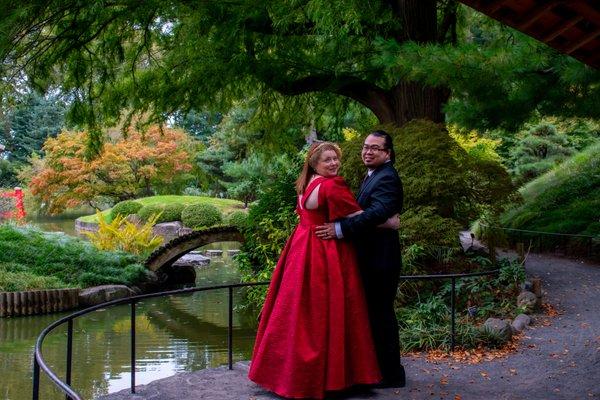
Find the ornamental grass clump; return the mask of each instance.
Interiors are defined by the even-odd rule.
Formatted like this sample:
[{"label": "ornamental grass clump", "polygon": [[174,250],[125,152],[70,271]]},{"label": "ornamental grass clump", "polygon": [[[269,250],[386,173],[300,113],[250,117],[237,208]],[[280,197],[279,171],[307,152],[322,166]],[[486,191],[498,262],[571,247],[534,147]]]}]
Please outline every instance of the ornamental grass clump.
[{"label": "ornamental grass clump", "polygon": [[214,226],[222,223],[222,214],[214,205],[201,203],[199,204],[191,204],[184,209],[181,215],[181,219],[184,226],[196,229]]},{"label": "ornamental grass clump", "polygon": [[138,255],[145,255],[149,254],[163,242],[163,238],[153,234],[152,228],[161,214],[154,214],[144,225],[139,226],[127,220],[123,215],[119,214],[109,223],[105,222],[98,211],[97,213],[99,224],[99,228],[97,232],[85,232],[91,243],[97,248],[101,250],[119,250]]}]

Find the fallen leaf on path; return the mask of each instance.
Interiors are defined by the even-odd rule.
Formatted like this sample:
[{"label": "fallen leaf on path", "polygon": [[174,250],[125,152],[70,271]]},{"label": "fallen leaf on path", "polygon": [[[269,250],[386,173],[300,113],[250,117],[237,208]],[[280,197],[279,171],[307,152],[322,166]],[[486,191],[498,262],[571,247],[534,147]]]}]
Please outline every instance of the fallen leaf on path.
[{"label": "fallen leaf on path", "polygon": [[[504,358],[516,351],[520,340],[524,336],[521,334],[513,335],[512,340],[506,343],[501,347],[496,349],[489,349],[482,346],[475,349],[464,350],[462,349],[457,349],[451,354],[443,350],[432,350],[426,353],[427,361],[435,363],[442,361],[451,361],[469,364],[478,364],[484,361],[489,361],[500,358]],[[534,347],[536,345],[530,345]]]},{"label": "fallen leaf on path", "polygon": [[562,314],[562,312],[558,311],[554,306],[548,303],[543,303],[541,307],[545,314],[546,315],[552,317],[558,316],[558,315]]}]

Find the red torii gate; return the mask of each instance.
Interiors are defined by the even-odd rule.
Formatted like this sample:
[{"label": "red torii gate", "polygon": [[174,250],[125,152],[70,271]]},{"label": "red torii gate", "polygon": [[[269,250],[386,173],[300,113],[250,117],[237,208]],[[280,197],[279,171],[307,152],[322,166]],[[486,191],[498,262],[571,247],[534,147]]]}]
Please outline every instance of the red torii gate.
[{"label": "red torii gate", "polygon": [[8,192],[0,193],[0,198],[15,198],[15,211],[0,211],[0,219],[5,218],[14,218],[18,220],[23,220],[26,215],[23,198],[24,197],[22,189],[17,186],[12,192]]}]

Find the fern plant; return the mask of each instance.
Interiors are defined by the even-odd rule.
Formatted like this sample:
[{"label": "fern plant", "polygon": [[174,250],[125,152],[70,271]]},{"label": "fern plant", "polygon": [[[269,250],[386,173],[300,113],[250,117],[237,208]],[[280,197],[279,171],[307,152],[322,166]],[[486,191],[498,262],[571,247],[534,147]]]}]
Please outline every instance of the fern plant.
[{"label": "fern plant", "polygon": [[99,228],[97,232],[84,232],[94,246],[101,250],[119,250],[139,255],[147,255],[163,243],[163,238],[153,234],[152,227],[160,217],[160,213],[152,215],[143,225],[139,226],[127,220],[125,216],[118,214],[110,223],[105,221],[101,216],[99,211],[97,211],[97,219],[99,224]]}]

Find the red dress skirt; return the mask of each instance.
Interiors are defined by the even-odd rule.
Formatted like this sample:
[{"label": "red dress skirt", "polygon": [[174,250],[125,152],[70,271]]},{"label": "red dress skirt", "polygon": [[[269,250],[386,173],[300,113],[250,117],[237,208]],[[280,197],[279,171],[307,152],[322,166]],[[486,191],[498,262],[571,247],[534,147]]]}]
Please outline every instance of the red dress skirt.
[{"label": "red dress skirt", "polygon": [[370,331],[366,304],[357,264],[355,251],[351,244],[344,240],[321,240],[315,234],[315,226],[341,218],[360,209],[349,189],[341,177],[325,178],[319,177],[308,186],[303,198],[307,198],[319,183],[318,209],[308,210],[298,201],[299,224],[286,244],[275,269],[261,316],[248,378],[280,396],[291,398],[323,398],[326,391],[340,390],[356,384],[375,384],[381,379]]}]

